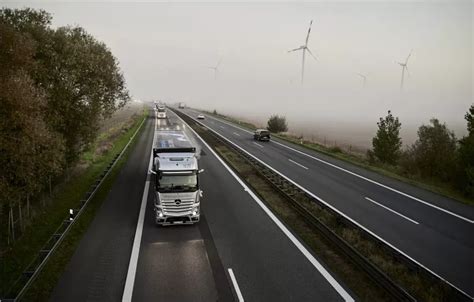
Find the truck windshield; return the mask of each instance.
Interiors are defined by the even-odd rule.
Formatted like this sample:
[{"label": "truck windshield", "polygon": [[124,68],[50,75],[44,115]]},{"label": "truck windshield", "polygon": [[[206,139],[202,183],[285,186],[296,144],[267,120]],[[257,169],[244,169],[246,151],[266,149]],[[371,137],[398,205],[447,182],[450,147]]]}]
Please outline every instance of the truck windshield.
[{"label": "truck windshield", "polygon": [[164,173],[159,177],[158,184],[158,192],[188,192],[197,190],[197,173],[189,174],[170,174]]},{"label": "truck windshield", "polygon": [[164,108],[158,108],[158,112],[164,112],[167,110]]}]

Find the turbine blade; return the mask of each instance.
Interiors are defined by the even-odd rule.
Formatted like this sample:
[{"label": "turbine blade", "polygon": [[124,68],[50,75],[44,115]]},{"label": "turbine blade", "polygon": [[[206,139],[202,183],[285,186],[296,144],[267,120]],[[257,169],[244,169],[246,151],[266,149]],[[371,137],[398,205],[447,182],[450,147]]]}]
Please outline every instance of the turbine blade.
[{"label": "turbine blade", "polygon": [[314,55],[313,54],[310,50],[311,49],[307,48],[306,49],[313,58],[317,61],[318,61],[317,57]]},{"label": "turbine blade", "polygon": [[313,20],[311,20],[310,23],[308,30],[306,40],[305,45],[306,47],[308,43],[311,30],[311,25],[312,27]]},{"label": "turbine blade", "polygon": [[300,50],[304,48],[305,47],[301,46],[300,47],[290,50],[287,52],[292,52]]},{"label": "turbine blade", "polygon": [[405,65],[406,65],[412,53],[413,49],[411,49],[411,50],[405,61]]},{"label": "turbine blade", "polygon": [[216,66],[217,69],[220,65],[222,61],[222,58],[220,58]]}]

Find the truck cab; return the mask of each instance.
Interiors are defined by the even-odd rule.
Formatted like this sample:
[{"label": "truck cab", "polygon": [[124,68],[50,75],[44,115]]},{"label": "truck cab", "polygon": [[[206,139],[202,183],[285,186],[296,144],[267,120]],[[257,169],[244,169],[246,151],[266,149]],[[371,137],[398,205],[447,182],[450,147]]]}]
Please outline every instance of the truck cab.
[{"label": "truck cab", "polygon": [[192,224],[200,221],[200,202],[202,195],[199,185],[199,175],[203,170],[198,170],[198,162],[196,154],[196,149],[191,143],[183,131],[175,130],[160,130],[155,133],[155,145],[153,149],[153,166],[152,171],[155,176],[154,188],[155,198],[154,202],[155,220],[157,225],[165,225],[181,223],[186,224]]}]

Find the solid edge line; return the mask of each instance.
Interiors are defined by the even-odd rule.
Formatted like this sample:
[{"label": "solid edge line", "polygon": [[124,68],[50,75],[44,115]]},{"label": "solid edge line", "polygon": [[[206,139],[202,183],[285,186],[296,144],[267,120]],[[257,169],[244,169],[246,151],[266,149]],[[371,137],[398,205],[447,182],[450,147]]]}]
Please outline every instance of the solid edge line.
[{"label": "solid edge line", "polygon": [[[464,291],[436,273],[425,266],[401,250],[379,236],[365,227],[364,226],[336,208],[313,193],[307,189],[303,187],[288,177],[275,169],[255,156],[250,153],[235,143],[231,141],[213,129],[209,127],[202,123],[200,123],[202,125],[209,129],[241,150],[261,163],[299,188],[304,191],[308,194],[350,221],[385,244],[398,252],[402,255],[409,259],[416,264],[429,272],[441,280],[454,288],[467,297],[468,297],[474,301],[474,297],[471,296]],[[194,119],[194,120],[199,123],[199,122]]]},{"label": "solid edge line", "polygon": [[365,199],[387,210],[409,221],[413,223],[418,225],[420,223],[416,221],[394,210],[384,205],[379,203],[368,197],[365,197]]},{"label": "solid edge line", "polygon": [[305,166],[294,161],[290,159],[287,159],[294,164],[295,164],[301,167],[302,168],[307,169],[305,170],[309,170],[309,168],[305,167]]},{"label": "solid edge line", "polygon": [[[150,176],[147,170],[147,177],[142,197],[142,200],[139,213],[136,230],[134,238],[130,260],[127,273],[126,281],[122,298],[122,302],[131,302],[132,298],[134,285],[136,274],[138,259],[139,254],[140,250],[141,241],[143,230],[144,219],[148,197],[149,188],[150,184]],[[153,154],[151,151],[150,157],[149,164],[148,168],[150,169],[152,162],[152,158]],[[153,148],[155,135],[153,134],[152,148]],[[155,124],[153,128],[153,132],[155,131],[156,121],[156,116],[155,119]]]},{"label": "solid edge line", "polygon": [[[411,199],[436,209],[445,213],[456,217],[469,223],[474,224],[474,220],[472,220],[459,214],[455,213],[443,208],[403,192],[383,184],[371,179],[328,162],[324,160],[318,158],[309,154],[293,148],[277,141],[271,140],[270,142],[281,146],[298,153],[340,170],[349,174],[377,185],[394,192]],[[218,119],[212,116],[211,118],[220,122],[241,130],[242,131],[252,134],[253,133],[249,131],[231,123]]]},{"label": "solid edge line", "polygon": [[238,301],[240,302],[244,302],[244,298],[243,297],[236,279],[232,269],[230,268],[229,267],[228,272],[229,274],[233,285],[234,287],[235,292],[237,293]]},{"label": "solid edge line", "polygon": [[[255,194],[235,173],[221,158],[194,130],[194,129],[187,124],[180,116],[175,113],[178,118],[189,127],[192,131],[203,143],[227,170],[248,193],[254,200],[280,229],[300,251],[307,259],[321,274],[345,301],[355,301],[349,294],[332,276],[314,257],[303,245],[286,227],[266,206]],[[213,129],[210,130],[215,132]]]}]

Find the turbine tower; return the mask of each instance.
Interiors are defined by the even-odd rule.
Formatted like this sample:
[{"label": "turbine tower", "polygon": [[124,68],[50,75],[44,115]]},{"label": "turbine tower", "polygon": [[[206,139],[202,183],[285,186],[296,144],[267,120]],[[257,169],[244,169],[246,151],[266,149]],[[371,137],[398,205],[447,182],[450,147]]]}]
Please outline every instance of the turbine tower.
[{"label": "turbine tower", "polygon": [[293,49],[287,52],[293,52],[301,50],[303,51],[302,54],[302,63],[301,78],[301,82],[303,85],[304,77],[305,57],[306,51],[316,60],[317,60],[316,56],[313,55],[313,54],[308,47],[308,43],[311,30],[311,25],[312,27],[313,20],[311,20],[308,30],[305,42],[305,44],[297,48]]},{"label": "turbine tower", "polygon": [[214,70],[214,78],[217,79],[218,68],[222,60],[222,58],[220,59],[219,60],[216,66],[210,66],[207,68],[212,69]]},{"label": "turbine tower", "polygon": [[402,68],[402,73],[400,86],[400,90],[404,89],[403,88],[404,80],[404,75],[406,70],[409,75],[409,72],[407,66],[408,61],[412,53],[412,50],[411,50],[404,63],[400,62],[395,62],[398,63]]}]

